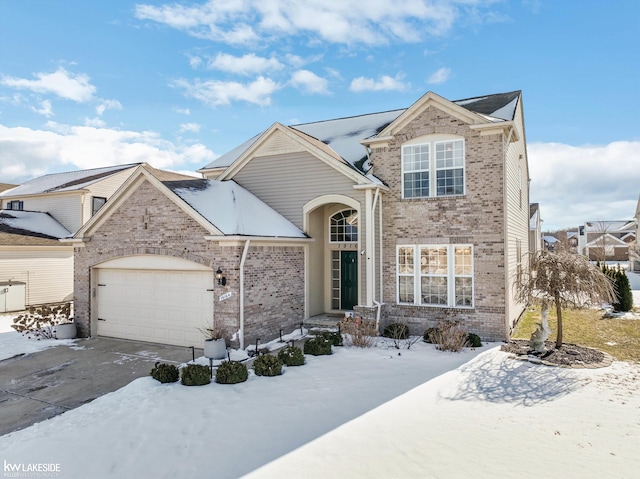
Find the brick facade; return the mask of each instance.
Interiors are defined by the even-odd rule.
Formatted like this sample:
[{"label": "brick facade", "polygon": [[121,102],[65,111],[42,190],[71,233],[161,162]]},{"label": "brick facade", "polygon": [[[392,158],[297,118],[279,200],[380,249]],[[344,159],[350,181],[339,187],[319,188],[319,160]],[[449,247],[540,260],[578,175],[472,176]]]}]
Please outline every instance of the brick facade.
[{"label": "brick facade", "polygon": [[[502,134],[482,136],[462,121],[430,105],[390,141],[387,147],[374,149],[370,158],[375,165],[375,174],[390,187],[383,200],[383,269],[384,281],[382,319],[384,324],[396,321],[406,321],[413,334],[422,334],[426,328],[437,324],[441,319],[459,320],[465,328],[487,340],[504,340],[506,335],[505,316],[504,186],[503,181],[504,146]],[[396,282],[396,246],[401,245],[418,245],[423,244],[472,244],[474,260],[474,307],[469,309],[405,305],[397,303]],[[434,134],[450,134],[465,138],[465,195],[453,197],[402,199],[401,147],[404,142],[420,136]],[[359,311],[366,317],[375,317],[376,308]]]},{"label": "brick facade", "polygon": [[[240,263],[244,245],[222,246],[217,242],[203,239],[210,233],[150,183],[145,180],[118,209],[112,213],[94,233],[84,247],[75,248],[75,272],[74,313],[80,338],[97,333],[91,321],[91,313],[93,289],[91,275],[92,267],[109,260],[134,255],[157,255],[181,258],[212,268],[212,275],[219,266],[227,279],[226,286],[216,285],[214,314],[216,323],[225,325],[230,332],[239,330]],[[245,345],[259,337],[263,342],[277,337],[281,328],[287,333],[294,329],[304,315],[304,251],[302,246],[262,246],[258,243],[252,243],[245,264]],[[233,293],[229,299],[218,302],[217,297],[226,292]]]}]

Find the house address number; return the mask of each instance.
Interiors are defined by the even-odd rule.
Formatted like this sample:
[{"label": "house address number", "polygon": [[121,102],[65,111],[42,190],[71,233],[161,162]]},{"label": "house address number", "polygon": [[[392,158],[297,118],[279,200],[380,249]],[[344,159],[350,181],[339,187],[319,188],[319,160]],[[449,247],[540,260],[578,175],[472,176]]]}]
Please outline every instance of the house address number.
[{"label": "house address number", "polygon": [[227,292],[220,296],[219,297],[219,301],[221,302],[231,297],[232,296],[232,292]]}]

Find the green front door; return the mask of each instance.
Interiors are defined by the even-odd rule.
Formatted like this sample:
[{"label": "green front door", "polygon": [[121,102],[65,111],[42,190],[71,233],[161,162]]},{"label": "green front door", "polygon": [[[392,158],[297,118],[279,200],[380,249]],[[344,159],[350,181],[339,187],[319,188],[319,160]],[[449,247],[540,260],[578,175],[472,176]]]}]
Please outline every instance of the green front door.
[{"label": "green front door", "polygon": [[358,255],[356,251],[341,251],[341,309],[346,310],[352,310],[354,306],[358,304]]}]

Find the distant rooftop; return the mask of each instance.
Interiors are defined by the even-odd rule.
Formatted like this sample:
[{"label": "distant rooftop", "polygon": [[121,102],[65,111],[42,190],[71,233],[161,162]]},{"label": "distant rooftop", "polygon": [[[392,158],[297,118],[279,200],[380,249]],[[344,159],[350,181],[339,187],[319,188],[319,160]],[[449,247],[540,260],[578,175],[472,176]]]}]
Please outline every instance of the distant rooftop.
[{"label": "distant rooftop", "polygon": [[[324,143],[330,147],[350,165],[362,174],[366,173],[369,169],[366,153],[361,141],[375,136],[403,113],[407,109],[398,109],[389,111],[294,125],[289,126]],[[508,121],[514,119],[520,91],[507,92],[459,100],[452,102],[482,116],[489,121]],[[232,164],[260,137],[261,133],[251,138],[207,165],[201,169],[226,168]]]},{"label": "distant rooftop", "polygon": [[0,210],[0,232],[8,234],[47,239],[56,239],[69,237],[72,234],[60,224],[60,223],[47,213],[29,211],[13,210]]},{"label": "distant rooftop", "polygon": [[91,169],[49,174],[32,179],[21,185],[0,193],[0,197],[9,197],[38,194],[54,192],[79,190],[91,184],[104,178],[124,170],[137,166],[139,163],[120,165]]}]

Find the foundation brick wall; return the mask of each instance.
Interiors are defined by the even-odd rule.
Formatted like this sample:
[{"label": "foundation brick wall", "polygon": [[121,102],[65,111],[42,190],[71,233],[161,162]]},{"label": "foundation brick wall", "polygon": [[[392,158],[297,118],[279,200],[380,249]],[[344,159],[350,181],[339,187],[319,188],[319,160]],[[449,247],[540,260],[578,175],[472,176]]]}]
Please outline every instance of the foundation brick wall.
[{"label": "foundation brick wall", "polygon": [[[131,195],[98,229],[84,247],[75,248],[74,267],[74,313],[80,337],[87,337],[97,332],[91,322],[92,292],[91,268],[100,263],[120,257],[143,254],[171,256],[191,261],[212,268],[212,275],[219,267],[228,281],[225,287],[215,282],[213,294],[215,321],[233,332],[239,330],[239,301],[240,267],[243,245],[221,246],[218,242],[205,240],[204,236],[210,233],[146,180]],[[245,318],[251,318],[245,324],[245,338],[258,337],[265,341],[277,337],[279,329],[302,319],[304,314],[304,261],[303,246],[270,248],[251,245],[245,267]],[[233,293],[231,297],[219,302],[219,296],[229,292]],[[283,287],[281,291],[274,291],[278,284],[274,277],[280,280]]]},{"label": "foundation brick wall", "polygon": [[[427,327],[433,326],[443,319],[453,319],[461,322],[464,328],[479,335],[486,340],[504,340],[506,335],[505,316],[505,286],[504,231],[503,138],[501,134],[484,136],[469,128],[464,122],[430,106],[408,125],[384,148],[374,149],[371,156],[375,169],[374,174],[383,180],[390,188],[383,201],[383,272],[384,278],[382,326],[395,321],[406,321],[413,334],[422,334]],[[396,245],[449,244],[472,244],[474,260],[474,307],[470,309],[446,308],[397,304],[396,285]],[[420,199],[402,199],[401,147],[403,143],[418,136],[431,134],[452,134],[465,138],[465,184],[466,192],[464,196]]]}]

